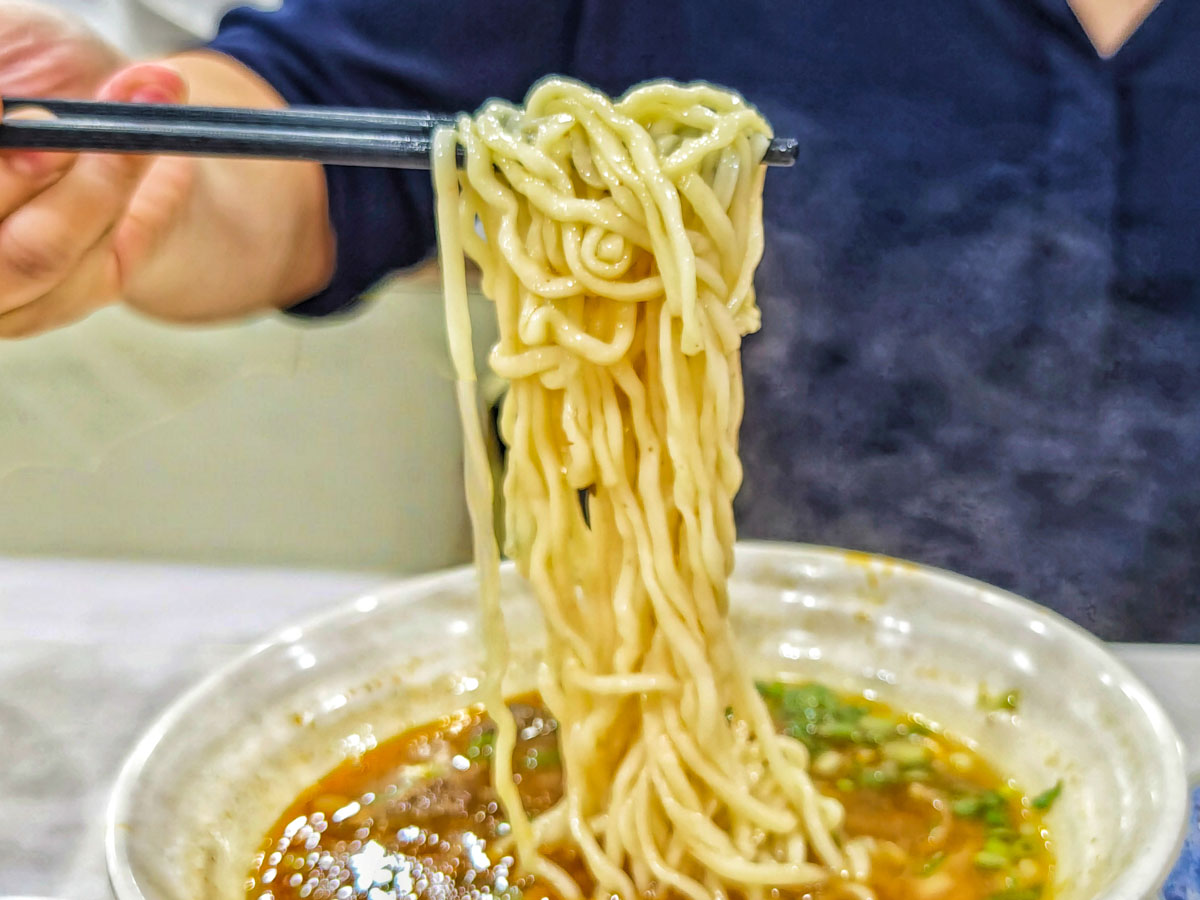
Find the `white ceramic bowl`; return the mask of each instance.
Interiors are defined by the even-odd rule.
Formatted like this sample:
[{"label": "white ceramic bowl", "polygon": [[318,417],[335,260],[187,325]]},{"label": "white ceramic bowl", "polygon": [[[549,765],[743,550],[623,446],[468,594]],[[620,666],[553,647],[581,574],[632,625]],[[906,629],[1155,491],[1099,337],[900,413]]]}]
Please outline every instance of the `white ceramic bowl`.
[{"label": "white ceramic bowl", "polygon": [[[790,545],[740,544],[732,593],[736,626],[758,675],[821,679],[838,688],[875,691],[881,700],[924,714],[970,742],[1028,791],[1039,791],[1061,777],[1065,788],[1048,818],[1058,851],[1056,900],[1138,900],[1155,895],[1177,851],[1185,825],[1186,787],[1182,746],[1169,720],[1146,688],[1096,640],[1079,628],[1034,604],[975,581],[903,562],[833,549]],[[242,900],[248,864],[262,836],[295,795],[339,762],[345,754],[476,700],[479,663],[473,572],[458,568],[406,581],[279,634],[207,679],[172,706],[139,744],[122,771],[108,813],[107,855],[117,900]],[[504,575],[518,666],[511,690],[529,689],[541,634],[532,603],[511,567]],[[1022,698],[1016,714],[986,713],[977,704],[981,685],[991,691],[1018,689]]]}]

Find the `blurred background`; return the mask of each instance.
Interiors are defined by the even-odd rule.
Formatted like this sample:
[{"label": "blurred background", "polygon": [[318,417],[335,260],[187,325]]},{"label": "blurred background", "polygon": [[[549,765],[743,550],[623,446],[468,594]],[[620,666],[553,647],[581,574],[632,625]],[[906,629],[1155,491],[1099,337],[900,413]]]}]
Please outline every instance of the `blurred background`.
[{"label": "blurred background", "polygon": [[[385,283],[352,318],[312,325],[275,315],[235,326],[202,329],[165,326],[119,308],[109,309],[70,329],[0,346],[0,555],[128,557],[222,564],[256,564],[410,572],[466,561],[469,549],[461,491],[457,425],[436,272],[428,269]],[[141,55],[170,52],[209,37],[227,3],[220,0],[59,0],[55,5],[84,16],[122,50]]]}]

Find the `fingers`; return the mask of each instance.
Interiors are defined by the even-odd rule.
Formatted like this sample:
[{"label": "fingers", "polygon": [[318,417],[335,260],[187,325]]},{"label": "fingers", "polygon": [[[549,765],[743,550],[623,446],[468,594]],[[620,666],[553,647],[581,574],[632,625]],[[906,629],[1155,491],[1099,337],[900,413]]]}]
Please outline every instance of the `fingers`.
[{"label": "fingers", "polygon": [[0,340],[30,337],[78,321],[97,309],[117,300],[115,293],[99,294],[104,285],[117,285],[114,270],[116,260],[105,240],[87,252],[67,278],[48,293],[35,301],[0,315]]},{"label": "fingers", "polygon": [[[70,168],[75,158],[73,154],[41,152],[35,151],[15,151],[0,155],[0,218],[4,217],[57,181]],[[4,116],[5,120],[18,119],[51,118],[50,114],[41,110],[23,110]]]},{"label": "fingers", "polygon": [[[85,289],[73,275],[87,253],[112,231],[123,214],[151,158],[110,154],[81,154],[66,171],[57,170],[27,177],[22,185],[20,178],[0,179],[0,203],[6,196],[18,205],[0,223],[0,314],[8,313],[34,301],[67,283]],[[143,64],[123,70],[101,88],[100,99],[141,102],[178,102],[185,91],[181,75],[165,65]],[[117,284],[96,284],[89,289],[99,297],[117,290]],[[7,167],[23,168],[29,163],[14,159]],[[99,274],[110,275],[109,267],[104,267]]]},{"label": "fingers", "polygon": [[97,95],[97,100],[123,102],[158,103],[184,103],[187,97],[187,86],[180,72],[170,66],[158,63],[142,63],[126,67],[117,73],[102,86]]},{"label": "fingers", "polygon": [[145,158],[87,154],[81,157],[67,174],[10,215],[0,225],[0,313],[14,309],[48,292],[68,275],[92,246],[112,227],[126,205],[147,163]]}]

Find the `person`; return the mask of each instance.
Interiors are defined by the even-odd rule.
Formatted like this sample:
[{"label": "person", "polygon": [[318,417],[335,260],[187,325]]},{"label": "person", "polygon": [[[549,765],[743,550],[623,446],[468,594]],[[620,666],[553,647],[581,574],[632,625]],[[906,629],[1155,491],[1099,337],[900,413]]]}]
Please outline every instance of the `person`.
[{"label": "person", "polygon": [[[688,0],[617,4],[595,0],[407,0],[286,0],[278,12],[233,11],[210,45],[160,61],[130,65],[67,20],[29,3],[0,5],[0,93],[267,107],[300,104],[455,111],[474,109],[491,95],[516,100],[543,74],[570,74],[614,94],[648,78],[705,79],[739,90],[802,148],[796,169],[770,172],[765,196],[768,245],[758,281],[765,328],[746,342],[745,484],[737,504],[742,536],[812,541],[891,553],[977,576],[1060,610],[1105,638],[1200,641],[1200,207],[1200,93],[1200,4],[1163,0],[1112,59],[1099,58],[1065,0],[806,1],[798,4]],[[8,153],[0,175],[0,335],[14,337],[61,325],[117,298],[161,317],[196,322],[276,307],[304,317],[343,314],[380,275],[421,261],[434,245],[428,174],[278,162]]]}]

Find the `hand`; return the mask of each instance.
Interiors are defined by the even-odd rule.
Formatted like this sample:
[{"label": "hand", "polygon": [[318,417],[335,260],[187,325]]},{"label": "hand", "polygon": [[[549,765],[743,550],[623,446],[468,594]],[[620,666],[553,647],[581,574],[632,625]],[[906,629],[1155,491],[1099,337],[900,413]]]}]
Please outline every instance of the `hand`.
[{"label": "hand", "polygon": [[91,98],[101,86],[128,62],[115,48],[105,42],[80,21],[44,4],[14,0],[0,0],[0,92],[15,96]]},{"label": "hand", "polygon": [[[141,190],[151,158],[95,154],[80,155],[16,151],[0,155],[0,337],[26,336],[76,320],[119,297],[126,282],[150,253],[157,235],[183,200],[192,166],[185,160],[160,160],[163,171]],[[78,97],[134,102],[182,102],[187,94],[182,76],[170,67],[154,64],[131,65],[115,50],[74,19],[38,4],[0,1],[0,95]]]},{"label": "hand", "polygon": [[[72,322],[119,298],[148,315],[175,321],[217,321],[287,306],[319,291],[332,274],[334,238],[329,218],[323,169],[318,164],[237,159],[128,156],[15,151],[0,154],[0,338],[23,337]],[[182,53],[163,63],[132,63],[77,21],[38,3],[0,0],[0,96],[95,98],[110,101],[181,103],[188,97],[200,105],[278,108],[285,102],[268,83],[235,60],[209,51]],[[45,111],[21,111],[12,115],[46,115]]]}]

